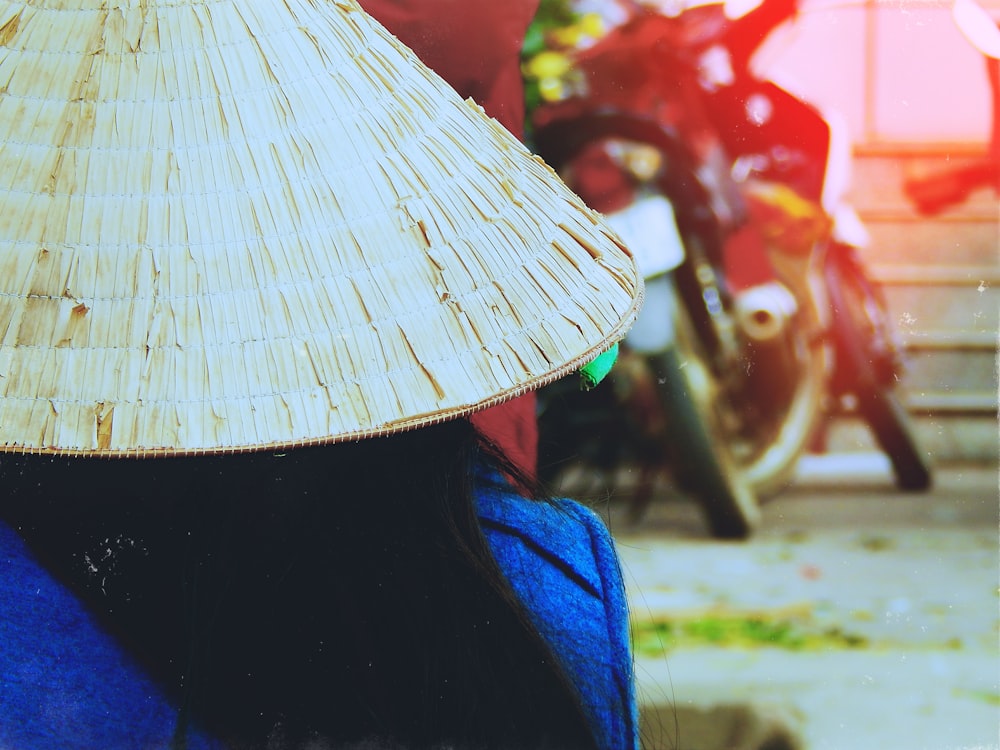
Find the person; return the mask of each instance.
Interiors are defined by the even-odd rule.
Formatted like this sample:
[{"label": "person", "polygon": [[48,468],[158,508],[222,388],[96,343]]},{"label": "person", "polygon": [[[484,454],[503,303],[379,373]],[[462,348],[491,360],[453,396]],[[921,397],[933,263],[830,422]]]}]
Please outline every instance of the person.
[{"label": "person", "polygon": [[2,19],[0,138],[0,388],[0,746],[13,749],[153,747],[616,748],[636,745],[636,712],[623,585],[612,541],[595,515],[569,500],[534,500],[529,476],[470,423],[470,416],[577,370],[614,345],[633,322],[643,292],[631,257],[605,224],[499,125],[454,93],[354,2],[242,5],[191,0],[114,5],[79,0],[9,8]]}]

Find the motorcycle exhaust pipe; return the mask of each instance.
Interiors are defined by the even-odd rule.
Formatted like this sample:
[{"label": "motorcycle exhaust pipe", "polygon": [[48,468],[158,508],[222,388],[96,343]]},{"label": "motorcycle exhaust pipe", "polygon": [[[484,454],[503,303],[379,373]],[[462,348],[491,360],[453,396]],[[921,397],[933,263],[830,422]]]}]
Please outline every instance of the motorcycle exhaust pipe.
[{"label": "motorcycle exhaust pipe", "polygon": [[734,308],[736,320],[747,338],[741,360],[748,377],[748,388],[763,420],[783,415],[791,402],[800,370],[794,351],[789,349],[789,338],[786,334],[798,309],[796,299],[785,286],[777,282],[770,282],[746,290],[737,295]]},{"label": "motorcycle exhaust pipe", "polygon": [[736,320],[741,329],[750,340],[757,343],[767,343],[775,341],[783,335],[789,323],[799,308],[793,295],[784,285],[775,281],[752,287],[737,294],[734,307]]}]

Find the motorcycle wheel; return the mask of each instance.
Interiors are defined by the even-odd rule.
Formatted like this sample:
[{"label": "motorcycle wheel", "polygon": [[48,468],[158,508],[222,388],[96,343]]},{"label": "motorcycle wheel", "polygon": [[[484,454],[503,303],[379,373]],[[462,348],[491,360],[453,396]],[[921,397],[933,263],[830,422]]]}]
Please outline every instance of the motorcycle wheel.
[{"label": "motorcycle wheel", "polygon": [[919,448],[912,420],[907,410],[901,402],[895,385],[896,355],[887,310],[863,272],[850,247],[836,247],[831,254],[830,288],[838,343],[839,368],[850,375],[849,387],[857,396],[858,412],[870,427],[880,448],[890,458],[898,488],[910,491],[924,491],[932,485],[932,473],[925,455]]},{"label": "motorcycle wheel", "polygon": [[774,389],[776,383],[788,383],[789,395],[769,422],[770,427],[761,427],[752,433],[746,447],[746,456],[741,459],[747,480],[760,499],[770,498],[786,488],[791,481],[800,458],[813,438],[822,417],[823,403],[827,388],[828,352],[823,343],[811,340],[805,328],[796,320],[791,320],[782,345],[785,354],[794,361],[767,386]]},{"label": "motorcycle wheel", "polygon": [[687,312],[674,294],[675,341],[670,348],[652,357],[659,381],[660,397],[670,423],[670,444],[673,462],[679,482],[695,496],[715,538],[736,540],[748,538],[760,523],[761,513],[758,499],[745,477],[742,469],[731,452],[732,441],[727,429],[728,418],[722,386],[714,374],[705,351],[698,340]]},{"label": "motorcycle wheel", "polygon": [[897,486],[901,489],[909,491],[924,491],[930,488],[932,481],[930,468],[919,450],[916,442],[911,418],[894,389],[884,387],[873,389],[859,396],[858,409],[870,427],[881,449],[890,457]]}]

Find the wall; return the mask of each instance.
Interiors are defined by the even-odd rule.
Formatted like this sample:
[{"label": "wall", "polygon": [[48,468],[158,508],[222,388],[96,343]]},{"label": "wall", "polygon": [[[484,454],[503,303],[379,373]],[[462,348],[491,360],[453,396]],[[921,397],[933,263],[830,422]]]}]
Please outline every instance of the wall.
[{"label": "wall", "polygon": [[[964,39],[952,20],[949,1],[917,0],[834,2],[827,0],[803,0],[799,20],[776,32],[761,51],[756,63],[779,83],[821,106],[836,108],[846,117],[852,139],[858,146],[955,143],[982,146],[988,141],[992,104],[983,56]],[[1000,0],[979,0],[980,4],[995,16],[1000,12]]]}]

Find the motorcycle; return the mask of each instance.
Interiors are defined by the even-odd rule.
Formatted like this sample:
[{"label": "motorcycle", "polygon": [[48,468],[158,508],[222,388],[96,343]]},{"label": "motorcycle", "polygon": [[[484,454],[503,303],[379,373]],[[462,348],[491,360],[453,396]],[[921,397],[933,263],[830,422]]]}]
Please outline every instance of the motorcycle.
[{"label": "motorcycle", "polygon": [[628,457],[642,470],[631,515],[640,518],[651,496],[651,477],[668,465],[681,486],[695,496],[715,537],[744,538],[760,523],[759,502],[785,487],[830,404],[851,397],[892,461],[899,486],[921,490],[930,484],[930,472],[895,388],[901,355],[879,290],[868,280],[853,244],[862,225],[842,203],[829,120],[808,104],[753,74],[748,59],[766,35],[796,11],[788,0],[770,0],[744,16],[731,20],[721,4],[698,6],[671,17],[638,6],[629,20],[574,56],[564,98],[536,108],[532,124],[535,150],[593,207],[605,213],[634,253],[647,281],[647,302],[601,399],[580,400],[564,382],[542,392],[540,467],[551,480],[573,458],[606,470]]}]

